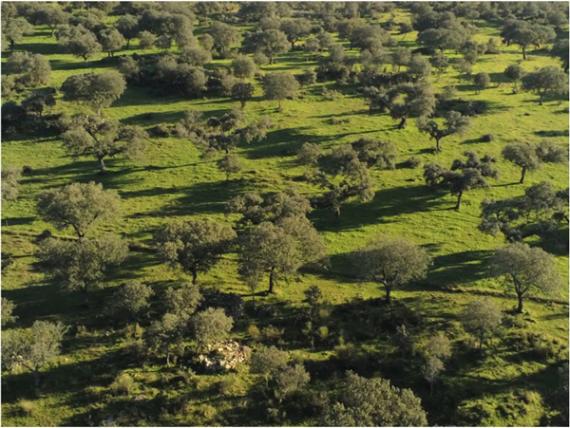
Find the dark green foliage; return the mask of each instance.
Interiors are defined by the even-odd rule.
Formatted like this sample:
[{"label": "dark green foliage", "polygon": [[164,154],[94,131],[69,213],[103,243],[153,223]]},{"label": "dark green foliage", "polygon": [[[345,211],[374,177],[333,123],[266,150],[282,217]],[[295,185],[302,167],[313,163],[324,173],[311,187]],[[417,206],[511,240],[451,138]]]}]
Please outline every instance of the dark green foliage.
[{"label": "dark green foliage", "polygon": [[461,319],[464,329],[471,334],[477,339],[479,348],[482,348],[485,343],[496,333],[500,326],[502,319],[502,314],[500,308],[491,299],[487,299],[475,300],[468,304],[464,309],[461,315]]},{"label": "dark green foliage", "polygon": [[24,52],[14,52],[9,58],[7,62],[7,66],[10,72],[16,74],[16,84],[28,87],[36,87],[42,85],[46,85],[49,81],[51,73],[51,68],[48,59],[41,55],[23,51]]},{"label": "dark green foliage", "polygon": [[469,118],[456,111],[447,111],[444,116],[445,119],[444,126],[441,127],[435,120],[424,117],[420,117],[417,122],[418,129],[423,132],[427,133],[436,143],[436,151],[441,151],[440,141],[444,138],[454,134],[461,134],[465,132],[470,123]]},{"label": "dark green foliage", "polygon": [[267,99],[274,100],[278,100],[278,105],[281,109],[281,102],[286,99],[294,97],[299,89],[299,84],[293,75],[285,73],[272,73],[265,76],[263,82],[264,94]]},{"label": "dark green foliage", "polygon": [[268,58],[269,64],[273,64],[275,55],[277,55],[289,51],[290,47],[289,41],[285,33],[277,29],[269,29],[261,31],[246,33],[243,42],[243,49],[247,52],[261,52]]},{"label": "dark green foliage", "polygon": [[126,259],[128,252],[128,247],[126,243],[113,236],[102,236],[95,239],[84,239],[77,241],[71,241],[49,238],[41,242],[37,256],[40,263],[48,276],[57,281],[63,286],[71,290],[88,291],[101,285],[101,281],[112,267],[120,264]]},{"label": "dark green foliage", "polygon": [[223,58],[227,58],[227,57],[231,51],[232,46],[239,41],[240,34],[234,27],[222,22],[214,21],[208,31],[213,40],[213,47],[218,54]]},{"label": "dark green foliage", "polygon": [[324,255],[324,246],[317,232],[312,225],[306,218],[299,216],[290,216],[284,218],[279,225],[267,222],[263,222],[249,229],[240,240],[240,250],[239,271],[248,283],[257,284],[263,275],[269,274],[269,293],[274,292],[274,285],[280,277],[287,277],[296,273],[300,267],[306,264],[319,261]]},{"label": "dark green foliage", "polygon": [[108,56],[112,57],[116,51],[121,50],[126,43],[126,41],[122,34],[115,28],[109,28],[102,30],[99,34],[99,38],[103,51],[107,52]]},{"label": "dark green foliage", "polygon": [[175,315],[181,319],[189,320],[191,316],[195,313],[198,307],[203,300],[203,297],[198,286],[190,283],[183,283],[174,287],[170,287],[166,290],[165,297],[165,301],[167,312]]},{"label": "dark green foliage", "polygon": [[456,210],[460,210],[463,193],[471,189],[486,187],[488,186],[486,178],[498,178],[498,173],[494,167],[495,159],[487,155],[481,158],[472,152],[465,152],[466,159],[465,161],[458,159],[454,160],[450,170],[446,170],[437,164],[429,163],[424,166],[424,178],[429,187],[434,187],[441,186],[449,188],[450,193],[457,196]]},{"label": "dark green foliage", "polygon": [[430,263],[430,257],[423,249],[412,243],[401,239],[391,240],[382,240],[379,238],[358,253],[357,258],[362,276],[372,281],[377,282],[384,287],[386,295],[386,302],[391,303],[391,290],[408,285],[411,281],[421,279],[425,277]]},{"label": "dark green foliage", "polygon": [[24,35],[32,33],[33,28],[30,24],[25,18],[21,17],[15,17],[13,18],[9,18],[5,20],[2,20],[2,35],[9,43],[10,49],[14,50],[16,43],[20,42],[24,36]]},{"label": "dark green foliage", "polygon": [[239,101],[242,109],[245,107],[247,101],[253,97],[254,90],[254,86],[250,83],[246,83],[238,82],[232,86],[231,93],[231,98]]},{"label": "dark green foliage", "polygon": [[118,214],[120,199],[116,191],[103,189],[102,184],[91,183],[74,183],[55,190],[44,192],[38,199],[37,208],[40,215],[44,220],[51,223],[58,229],[63,230],[70,227],[74,230],[78,238],[83,238],[91,227],[97,222],[115,217],[116,218]]},{"label": "dark green foliage", "polygon": [[3,297],[2,296],[1,303],[1,326],[3,327],[10,324],[14,322],[18,317],[13,314],[15,306],[13,302]]},{"label": "dark green foliage", "polygon": [[280,28],[286,35],[288,40],[291,44],[291,49],[295,49],[295,44],[299,39],[308,35],[311,29],[311,22],[303,18],[298,19],[290,19],[286,20],[281,23]]},{"label": "dark green foliage", "polygon": [[121,74],[115,71],[110,71],[99,74],[91,73],[69,76],[64,82],[61,88],[65,100],[83,102],[90,106],[100,113],[102,108],[108,107],[114,102],[121,97],[126,88],[126,84],[125,80]]},{"label": "dark green foliage", "polygon": [[310,212],[311,208],[310,204],[307,198],[298,193],[293,187],[282,192],[261,194],[253,192],[249,192],[234,198],[229,202],[227,208],[229,212],[238,213],[242,215],[241,224],[247,225],[252,224],[257,225],[263,222],[272,222],[280,225],[284,220],[290,217],[305,216]]},{"label": "dark green foliage", "polygon": [[129,282],[119,287],[119,288],[113,295],[109,303],[111,313],[118,318],[125,318],[135,320],[143,316],[145,311],[149,308],[150,304],[149,300],[154,294],[154,293],[151,287],[145,284],[138,282]]},{"label": "dark green foliage", "polygon": [[120,16],[116,23],[116,28],[124,38],[127,43],[127,50],[130,46],[131,39],[135,38],[139,32],[139,21],[137,17],[129,14],[124,15]]},{"label": "dark green foliage", "polygon": [[569,44],[568,37],[564,39],[557,39],[552,48],[551,53],[559,58],[562,63],[563,68],[566,73],[568,73],[569,65]]},{"label": "dark green foliage", "polygon": [[504,147],[502,154],[505,159],[521,167],[521,177],[519,182],[521,185],[524,181],[527,170],[533,170],[538,168],[540,161],[536,153],[535,147],[528,143],[513,143]]},{"label": "dark green foliage", "polygon": [[331,404],[326,406],[322,419],[323,425],[330,426],[422,426],[427,425],[427,416],[421,405],[420,399],[416,397],[410,389],[401,389],[394,386],[388,380],[381,378],[366,379],[348,371],[340,394],[331,400]]},{"label": "dark green foliage", "polygon": [[23,367],[33,372],[36,388],[39,384],[39,371],[61,353],[61,344],[63,337],[67,330],[65,326],[59,322],[53,323],[46,321],[35,321],[30,329],[23,331],[12,331],[8,334],[3,334],[2,347],[2,365],[5,369],[10,370],[20,367]]},{"label": "dark green foliage", "polygon": [[11,201],[17,199],[19,192],[20,186],[19,182],[21,177],[21,170],[16,168],[4,167],[1,172],[2,190],[2,201]]},{"label": "dark green foliage", "polygon": [[83,58],[85,61],[92,56],[102,51],[102,46],[98,41],[96,35],[82,25],[78,25],[76,26],[64,26],[57,31],[57,38],[60,45],[71,54]]},{"label": "dark green foliage", "polygon": [[483,72],[476,74],[473,79],[478,92],[488,87],[491,81],[490,76],[486,73]]},{"label": "dark green foliage", "polygon": [[530,295],[554,294],[558,291],[561,284],[561,279],[555,267],[554,257],[539,248],[532,248],[524,243],[515,243],[496,251],[492,264],[495,273],[506,277],[509,288],[512,286],[518,301],[516,311],[522,314],[524,298]]},{"label": "dark green foliage", "polygon": [[539,104],[542,104],[546,96],[558,95],[568,93],[568,76],[561,70],[559,68],[550,66],[551,67],[544,67],[535,72],[527,73],[522,79],[522,85],[523,89],[538,94],[539,98]]},{"label": "dark green foliage", "polygon": [[435,108],[436,100],[431,85],[422,82],[414,84],[401,84],[393,87],[385,91],[374,88],[368,90],[367,95],[369,99],[371,110],[378,109],[382,112],[388,111],[392,118],[400,120],[398,129],[403,129],[409,117],[415,117],[428,116],[432,114]]},{"label": "dark green foliage", "polygon": [[231,67],[234,75],[239,78],[248,78],[252,77],[255,72],[257,68],[255,62],[248,56],[240,55],[235,58],[232,61]]},{"label": "dark green foliage", "polygon": [[104,119],[99,116],[83,115],[75,115],[68,121],[66,117],[60,123],[67,129],[62,135],[64,146],[73,157],[86,156],[96,157],[101,173],[106,171],[105,158],[123,155],[130,159],[134,159],[140,156],[144,150],[147,136],[146,132],[142,128],[135,126],[125,126],[116,121]]},{"label": "dark green foliage", "polygon": [[[482,220],[479,228],[484,232],[495,235],[501,231],[509,241],[517,241],[536,235],[545,238],[551,238],[555,236],[562,238],[564,234],[563,230],[567,227],[568,221],[568,193],[567,189],[557,191],[550,183],[542,182],[526,188],[524,196],[495,201],[483,201],[482,206]],[[562,242],[566,242],[567,247],[567,241],[563,237]],[[552,243],[557,243],[555,238]]]},{"label": "dark green foliage", "polygon": [[512,64],[505,69],[504,73],[505,77],[511,81],[513,85],[513,93],[516,93],[518,90],[518,85],[522,78],[524,74],[522,67],[518,64]]},{"label": "dark green foliage", "polygon": [[225,315],[225,313],[222,309],[216,308],[209,308],[194,315],[192,322],[198,349],[203,350],[209,349],[225,340],[228,336],[233,326],[233,319]]},{"label": "dark green foliage", "polygon": [[522,50],[523,59],[527,59],[527,49],[531,44],[538,47],[555,39],[555,33],[551,26],[544,25],[540,25],[521,20],[511,20],[506,22],[501,34],[504,40],[507,44],[512,43],[518,44]]},{"label": "dark green foliage", "polygon": [[193,284],[197,282],[198,273],[208,271],[218,262],[221,255],[228,251],[236,235],[231,226],[207,220],[189,220],[185,222],[176,222],[167,224],[157,231],[154,238],[162,259],[172,265],[179,266],[186,272],[192,275]]}]

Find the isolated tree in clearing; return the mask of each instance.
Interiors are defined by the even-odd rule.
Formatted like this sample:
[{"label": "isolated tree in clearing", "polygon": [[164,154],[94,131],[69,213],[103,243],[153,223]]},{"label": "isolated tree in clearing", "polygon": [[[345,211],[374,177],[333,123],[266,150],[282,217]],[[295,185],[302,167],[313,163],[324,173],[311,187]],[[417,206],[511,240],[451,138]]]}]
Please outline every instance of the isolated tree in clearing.
[{"label": "isolated tree in clearing", "polygon": [[89,229],[98,222],[117,216],[119,211],[120,198],[115,190],[104,190],[101,184],[90,183],[75,183],[53,190],[42,193],[38,199],[37,208],[40,215],[45,221],[50,222],[58,229],[63,230],[69,227],[73,229],[79,239],[84,238]]},{"label": "isolated tree in clearing", "polygon": [[389,240],[383,240],[379,238],[376,242],[372,242],[357,254],[358,263],[361,268],[365,278],[379,283],[384,287],[385,291],[386,302],[391,303],[391,290],[407,285],[412,281],[421,279],[425,277],[430,263],[430,258],[426,252],[420,247],[412,243],[401,239]]},{"label": "isolated tree in clearing", "polygon": [[556,269],[554,257],[539,248],[532,248],[524,243],[515,243],[497,250],[493,259],[493,268],[495,273],[506,277],[511,284],[517,297],[517,304],[516,313],[523,313],[524,298],[531,294],[552,294],[559,290],[561,283],[561,279]]}]

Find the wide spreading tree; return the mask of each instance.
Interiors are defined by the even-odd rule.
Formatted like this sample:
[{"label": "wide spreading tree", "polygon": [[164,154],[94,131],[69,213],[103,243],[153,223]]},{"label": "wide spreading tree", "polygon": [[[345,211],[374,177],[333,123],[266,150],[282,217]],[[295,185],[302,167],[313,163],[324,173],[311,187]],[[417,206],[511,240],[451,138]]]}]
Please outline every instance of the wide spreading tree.
[{"label": "wide spreading tree", "polygon": [[239,266],[239,272],[249,284],[256,285],[264,275],[268,275],[268,293],[273,293],[275,285],[280,278],[286,278],[296,273],[303,266],[313,262],[317,262],[324,257],[324,246],[318,234],[312,225],[306,218],[299,216],[287,217],[278,225],[268,222],[264,222],[247,230],[240,239]]},{"label": "wide spreading tree", "polygon": [[494,301],[489,298],[475,300],[468,304],[463,310],[461,314],[461,321],[464,329],[471,334],[477,339],[480,350],[484,345],[497,331],[501,325],[502,315],[500,308]]},{"label": "wide spreading tree", "polygon": [[2,347],[2,366],[9,371],[21,367],[31,370],[33,376],[36,388],[40,383],[40,370],[56,358],[61,352],[61,343],[66,332],[67,328],[59,322],[54,323],[47,321],[35,321],[29,329],[24,330],[12,331],[3,334]]},{"label": "wide spreading tree", "polygon": [[437,152],[441,151],[440,143],[442,139],[455,134],[461,134],[466,131],[470,123],[469,118],[456,111],[450,111],[445,113],[443,127],[436,120],[423,117],[419,118],[417,122],[418,129],[422,132],[427,133],[436,143],[436,150]]},{"label": "wide spreading tree", "polygon": [[551,163],[558,163],[567,160],[567,152],[562,146],[546,141],[536,145],[525,142],[510,143],[503,148],[502,154],[505,160],[509,161],[521,168],[521,175],[519,183],[523,185],[527,171],[537,169],[542,162]]},{"label": "wide spreading tree", "polygon": [[56,281],[68,290],[87,292],[100,287],[102,281],[112,267],[117,266],[124,262],[128,254],[128,247],[127,243],[112,235],[104,235],[91,239],[85,239],[74,241],[50,238],[41,242],[37,255],[41,266],[48,277]]},{"label": "wide spreading tree", "polygon": [[348,372],[339,393],[331,397],[329,404],[325,406],[321,421],[323,425],[331,426],[427,426],[427,416],[421,405],[421,400],[409,389],[401,389],[392,385],[390,381],[380,377],[367,379],[352,372]]},{"label": "wide spreading tree", "polygon": [[272,73],[265,76],[263,83],[264,94],[267,99],[278,101],[278,108],[281,109],[282,103],[283,100],[294,97],[299,89],[300,85],[293,75],[286,73]]},{"label": "wide spreading tree", "polygon": [[360,273],[366,279],[380,284],[384,287],[386,300],[387,304],[391,302],[391,292],[395,289],[408,285],[412,281],[425,278],[430,261],[430,258],[426,251],[420,247],[408,241],[401,239],[388,239],[384,240],[380,238],[373,241],[366,247],[357,253],[355,262],[358,264]]},{"label": "wide spreading tree", "polygon": [[175,222],[164,225],[156,233],[154,238],[160,255],[163,260],[174,266],[179,266],[186,272],[192,275],[192,284],[196,283],[199,273],[209,271],[219,260],[221,255],[227,252],[235,239],[236,235],[231,226],[207,220],[190,220],[183,222]]},{"label": "wide spreading tree", "polygon": [[88,156],[96,158],[102,173],[106,171],[105,159],[120,156],[124,156],[130,159],[135,159],[141,156],[146,146],[147,138],[146,132],[143,128],[136,126],[124,125],[117,121],[106,119],[100,116],[79,114],[62,121],[63,127],[67,129],[62,135],[63,146],[73,157]]},{"label": "wide spreading tree", "polygon": [[415,117],[430,116],[435,109],[436,101],[431,84],[424,82],[417,83],[405,83],[393,86],[386,90],[375,88],[367,88],[366,93],[369,99],[371,112],[377,109],[382,112],[388,112],[392,118],[399,120],[398,129],[405,128],[408,118]]},{"label": "wide spreading tree", "polygon": [[424,178],[428,186],[435,188],[442,187],[448,189],[450,193],[457,197],[455,209],[459,210],[461,206],[462,198],[465,192],[477,188],[483,188],[488,187],[487,178],[498,178],[498,172],[494,167],[495,159],[487,155],[481,158],[472,152],[465,152],[466,160],[458,159],[454,160],[449,170],[444,169],[437,164],[429,163],[424,166]]},{"label": "wide spreading tree", "polygon": [[99,116],[102,109],[108,107],[121,97],[126,88],[125,78],[118,71],[108,71],[101,73],[90,73],[73,75],[67,78],[63,83],[61,87],[64,96],[64,100],[84,103],[93,108]]},{"label": "wide spreading tree", "polygon": [[524,299],[530,295],[541,297],[554,294],[559,291],[562,283],[560,276],[557,269],[554,257],[543,250],[539,248],[531,247],[524,243],[518,242],[497,250],[492,261],[492,267],[494,272],[498,275],[504,276],[507,280],[508,286],[515,292],[517,299],[516,313],[523,313]]},{"label": "wide spreading tree", "polygon": [[120,203],[120,198],[115,190],[104,190],[101,184],[90,183],[75,183],[56,189],[46,191],[39,196],[37,207],[39,213],[43,220],[52,223],[57,229],[62,230],[71,227],[79,239],[84,238],[89,229],[93,227],[97,222],[117,217]]}]

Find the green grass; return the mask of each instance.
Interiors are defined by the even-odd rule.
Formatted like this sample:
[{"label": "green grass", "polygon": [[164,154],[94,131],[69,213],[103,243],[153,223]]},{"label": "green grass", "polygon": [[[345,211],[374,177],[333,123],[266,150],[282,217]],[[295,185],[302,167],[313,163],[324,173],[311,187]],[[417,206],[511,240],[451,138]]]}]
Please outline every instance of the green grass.
[{"label": "green grass", "polygon": [[[466,150],[496,156],[500,176],[489,188],[467,192],[461,212],[453,211],[454,197],[434,194],[423,185],[422,168],[372,171],[377,196],[368,203],[352,201],[344,206],[340,220],[327,211],[315,210],[310,216],[325,240],[331,263],[330,273],[310,274],[278,284],[276,296],[263,299],[297,308],[307,287],[316,283],[330,303],[341,304],[359,295],[365,299],[380,297],[382,292],[375,284],[350,281],[349,255],[378,234],[405,237],[427,247],[435,260],[427,280],[407,290],[395,291],[395,296],[426,318],[428,330],[452,331],[459,343],[466,335],[452,326],[464,305],[482,294],[492,294],[505,310],[515,305],[511,297],[497,293],[505,291],[503,285],[489,275],[485,262],[494,249],[504,244],[503,239],[478,232],[480,204],[484,199],[499,199],[521,195],[527,186],[546,180],[560,188],[568,186],[568,164],[546,165],[530,173],[524,186],[517,185],[519,170],[499,158],[504,145],[513,141],[539,142],[546,139],[566,144],[568,128],[568,102],[550,101],[538,106],[535,95],[527,93],[511,94],[510,84],[500,82],[504,68],[522,59],[518,48],[502,46],[500,55],[482,55],[472,72],[487,72],[494,78],[492,86],[478,94],[451,69],[432,81],[437,88],[456,84],[459,97],[488,102],[489,111],[474,118],[467,134],[443,140],[443,153],[431,154],[433,143],[416,129],[413,119],[403,131],[386,115],[368,115],[365,100],[342,89],[339,98],[328,102],[319,94],[324,87],[335,88],[331,83],[316,84],[304,89],[298,99],[284,102],[284,112],[276,112],[276,103],[263,100],[260,87],[244,111],[249,119],[268,115],[275,125],[264,142],[237,148],[245,170],[227,185],[214,160],[204,160],[190,140],[154,137],[143,161],[111,160],[109,174],[99,176],[94,159],[73,160],[65,154],[59,138],[16,139],[3,142],[2,166],[31,166],[34,173],[23,178],[19,200],[3,204],[3,251],[15,255],[15,262],[3,274],[3,295],[16,303],[19,320],[14,328],[29,327],[35,319],[59,319],[72,325],[87,325],[88,336],[68,338],[62,356],[47,370],[44,387],[36,396],[26,373],[6,376],[10,386],[4,389],[3,418],[6,425],[55,425],[84,423],[94,411],[138,419],[129,414],[161,391],[160,378],[170,372],[162,367],[129,365],[119,356],[124,346],[121,333],[108,330],[96,304],[86,310],[77,296],[63,292],[34,268],[34,235],[52,227],[38,219],[34,203],[39,192],[73,182],[94,180],[119,191],[123,201],[121,218],[92,232],[114,231],[131,241],[149,243],[153,229],[170,220],[206,216],[225,221],[224,203],[240,192],[253,189],[276,190],[296,186],[309,195],[320,190],[298,180],[305,170],[294,163],[296,150],[307,141],[327,148],[365,137],[395,142],[398,148],[398,163],[414,155],[424,162],[436,161],[447,167]],[[545,393],[554,386],[555,377],[540,375],[552,369],[552,362],[518,359],[510,349],[500,349],[490,357],[457,362],[444,377],[446,386],[467,406],[481,406],[489,411],[485,425],[538,424],[547,406],[532,393]],[[185,401],[188,411],[147,421],[152,424],[199,424],[248,423],[241,408],[244,396],[230,397],[219,393],[213,385],[222,376],[200,376],[188,385],[167,389],[167,398]],[[121,99],[104,112],[108,117],[145,126],[178,121],[185,110],[193,109],[216,115],[238,105],[226,98],[189,100],[179,97],[154,96],[145,89],[129,87]],[[47,55],[54,69],[50,85],[57,87],[71,74],[104,70],[104,53],[86,62],[61,52],[46,28],[38,27],[35,34],[26,38],[17,48]],[[154,285],[185,277],[148,255],[134,254],[96,296],[99,305],[112,287],[129,278],[138,278]],[[529,329],[553,336],[568,345],[568,305],[528,302],[528,309],[535,322]],[[246,295],[250,291],[237,275],[235,258],[231,255],[202,278],[203,285]],[[262,71],[298,72],[317,64],[302,52],[289,52]],[[135,377],[137,404],[109,394],[108,385],[126,368]],[[293,354],[309,362],[325,361],[334,353],[332,348],[314,351],[300,346]],[[521,65],[528,71],[558,62],[542,52],[533,52]],[[530,394],[526,411],[496,411],[498,404],[515,407],[520,400],[514,389]],[[498,36],[498,29],[483,27],[475,39],[482,41]],[[560,272],[568,283],[568,257],[557,256]],[[59,100],[56,109],[74,112],[85,107]],[[383,349],[387,341],[380,330],[377,339],[370,341],[371,349]],[[430,410],[436,408],[423,385],[419,391]],[[414,46],[415,32],[394,38]],[[237,378],[247,386],[254,382],[249,374],[240,372]],[[477,143],[477,138],[490,133],[495,137],[491,143]],[[405,385],[410,381],[404,376],[393,375],[394,382]],[[335,126],[328,122],[335,116],[349,121]],[[556,298],[566,300],[569,292],[565,287]],[[391,377],[390,371],[380,369],[378,374]],[[327,388],[317,378],[316,387]],[[228,61],[214,61],[219,67]]]}]

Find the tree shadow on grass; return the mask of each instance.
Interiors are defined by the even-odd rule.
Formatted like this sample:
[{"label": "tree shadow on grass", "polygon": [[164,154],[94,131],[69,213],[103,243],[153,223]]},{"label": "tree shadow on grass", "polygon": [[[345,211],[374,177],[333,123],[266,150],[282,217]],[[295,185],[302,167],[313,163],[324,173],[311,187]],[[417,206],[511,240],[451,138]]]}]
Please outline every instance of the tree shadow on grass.
[{"label": "tree shadow on grass", "polygon": [[294,128],[286,128],[270,131],[264,140],[244,146],[243,152],[249,159],[257,159],[271,157],[290,156],[295,155],[303,144],[308,143],[319,143],[326,139],[326,137],[307,134],[303,133],[310,127],[296,127]]},{"label": "tree shadow on grass", "polygon": [[436,289],[444,289],[450,286],[457,285],[469,284],[492,276],[488,264],[489,261],[494,252],[490,250],[470,250],[438,256],[433,259],[433,263],[427,278],[423,283]]},{"label": "tree shadow on grass", "polygon": [[[3,403],[14,403],[21,399],[32,399],[37,398],[38,393],[42,395],[63,394],[68,396],[68,403],[74,406],[85,405],[90,403],[81,399],[85,397],[85,387],[106,386],[112,382],[118,369],[124,362],[120,355],[121,349],[108,352],[97,358],[85,361],[78,361],[68,364],[61,364],[42,372],[39,392],[35,390],[32,374],[28,372],[3,376]],[[67,350],[64,340],[63,355]]]},{"label": "tree shadow on grass", "polygon": [[354,201],[348,202],[341,207],[341,215],[337,218],[330,209],[318,209],[313,211],[310,216],[317,229],[321,231],[338,231],[355,229],[366,225],[384,223],[390,223],[390,219],[401,215],[425,211],[440,210],[442,202],[438,199],[438,195],[425,185],[412,186],[383,189],[377,191],[372,201],[365,203]]},{"label": "tree shadow on grass", "polygon": [[[31,52],[35,54],[50,55],[59,54],[63,54],[67,53],[63,47],[58,44],[54,42],[55,43],[18,43],[16,46],[18,50]],[[50,60],[50,64],[53,70],[58,68],[54,68],[54,60]]]},{"label": "tree shadow on grass", "polygon": [[534,134],[541,137],[561,137],[568,138],[569,133],[568,129],[564,129],[562,130],[547,130],[535,131]]},{"label": "tree shadow on grass", "polygon": [[85,300],[79,293],[69,292],[65,292],[59,284],[51,283],[34,283],[22,288],[12,289],[2,289],[2,296],[15,303],[15,314],[18,318],[15,325],[21,328],[29,327],[37,320],[59,320],[69,325],[79,321],[90,315],[78,309],[83,307]]},{"label": "tree shadow on grass", "polygon": [[217,214],[224,213],[226,203],[233,197],[240,193],[248,184],[249,180],[221,180],[223,181],[211,182],[197,183],[187,187],[166,189],[162,188],[148,189],[143,191],[145,195],[149,196],[169,194],[184,194],[169,204],[157,210],[133,215],[132,218],[147,217],[168,217],[185,216],[199,214]]}]

